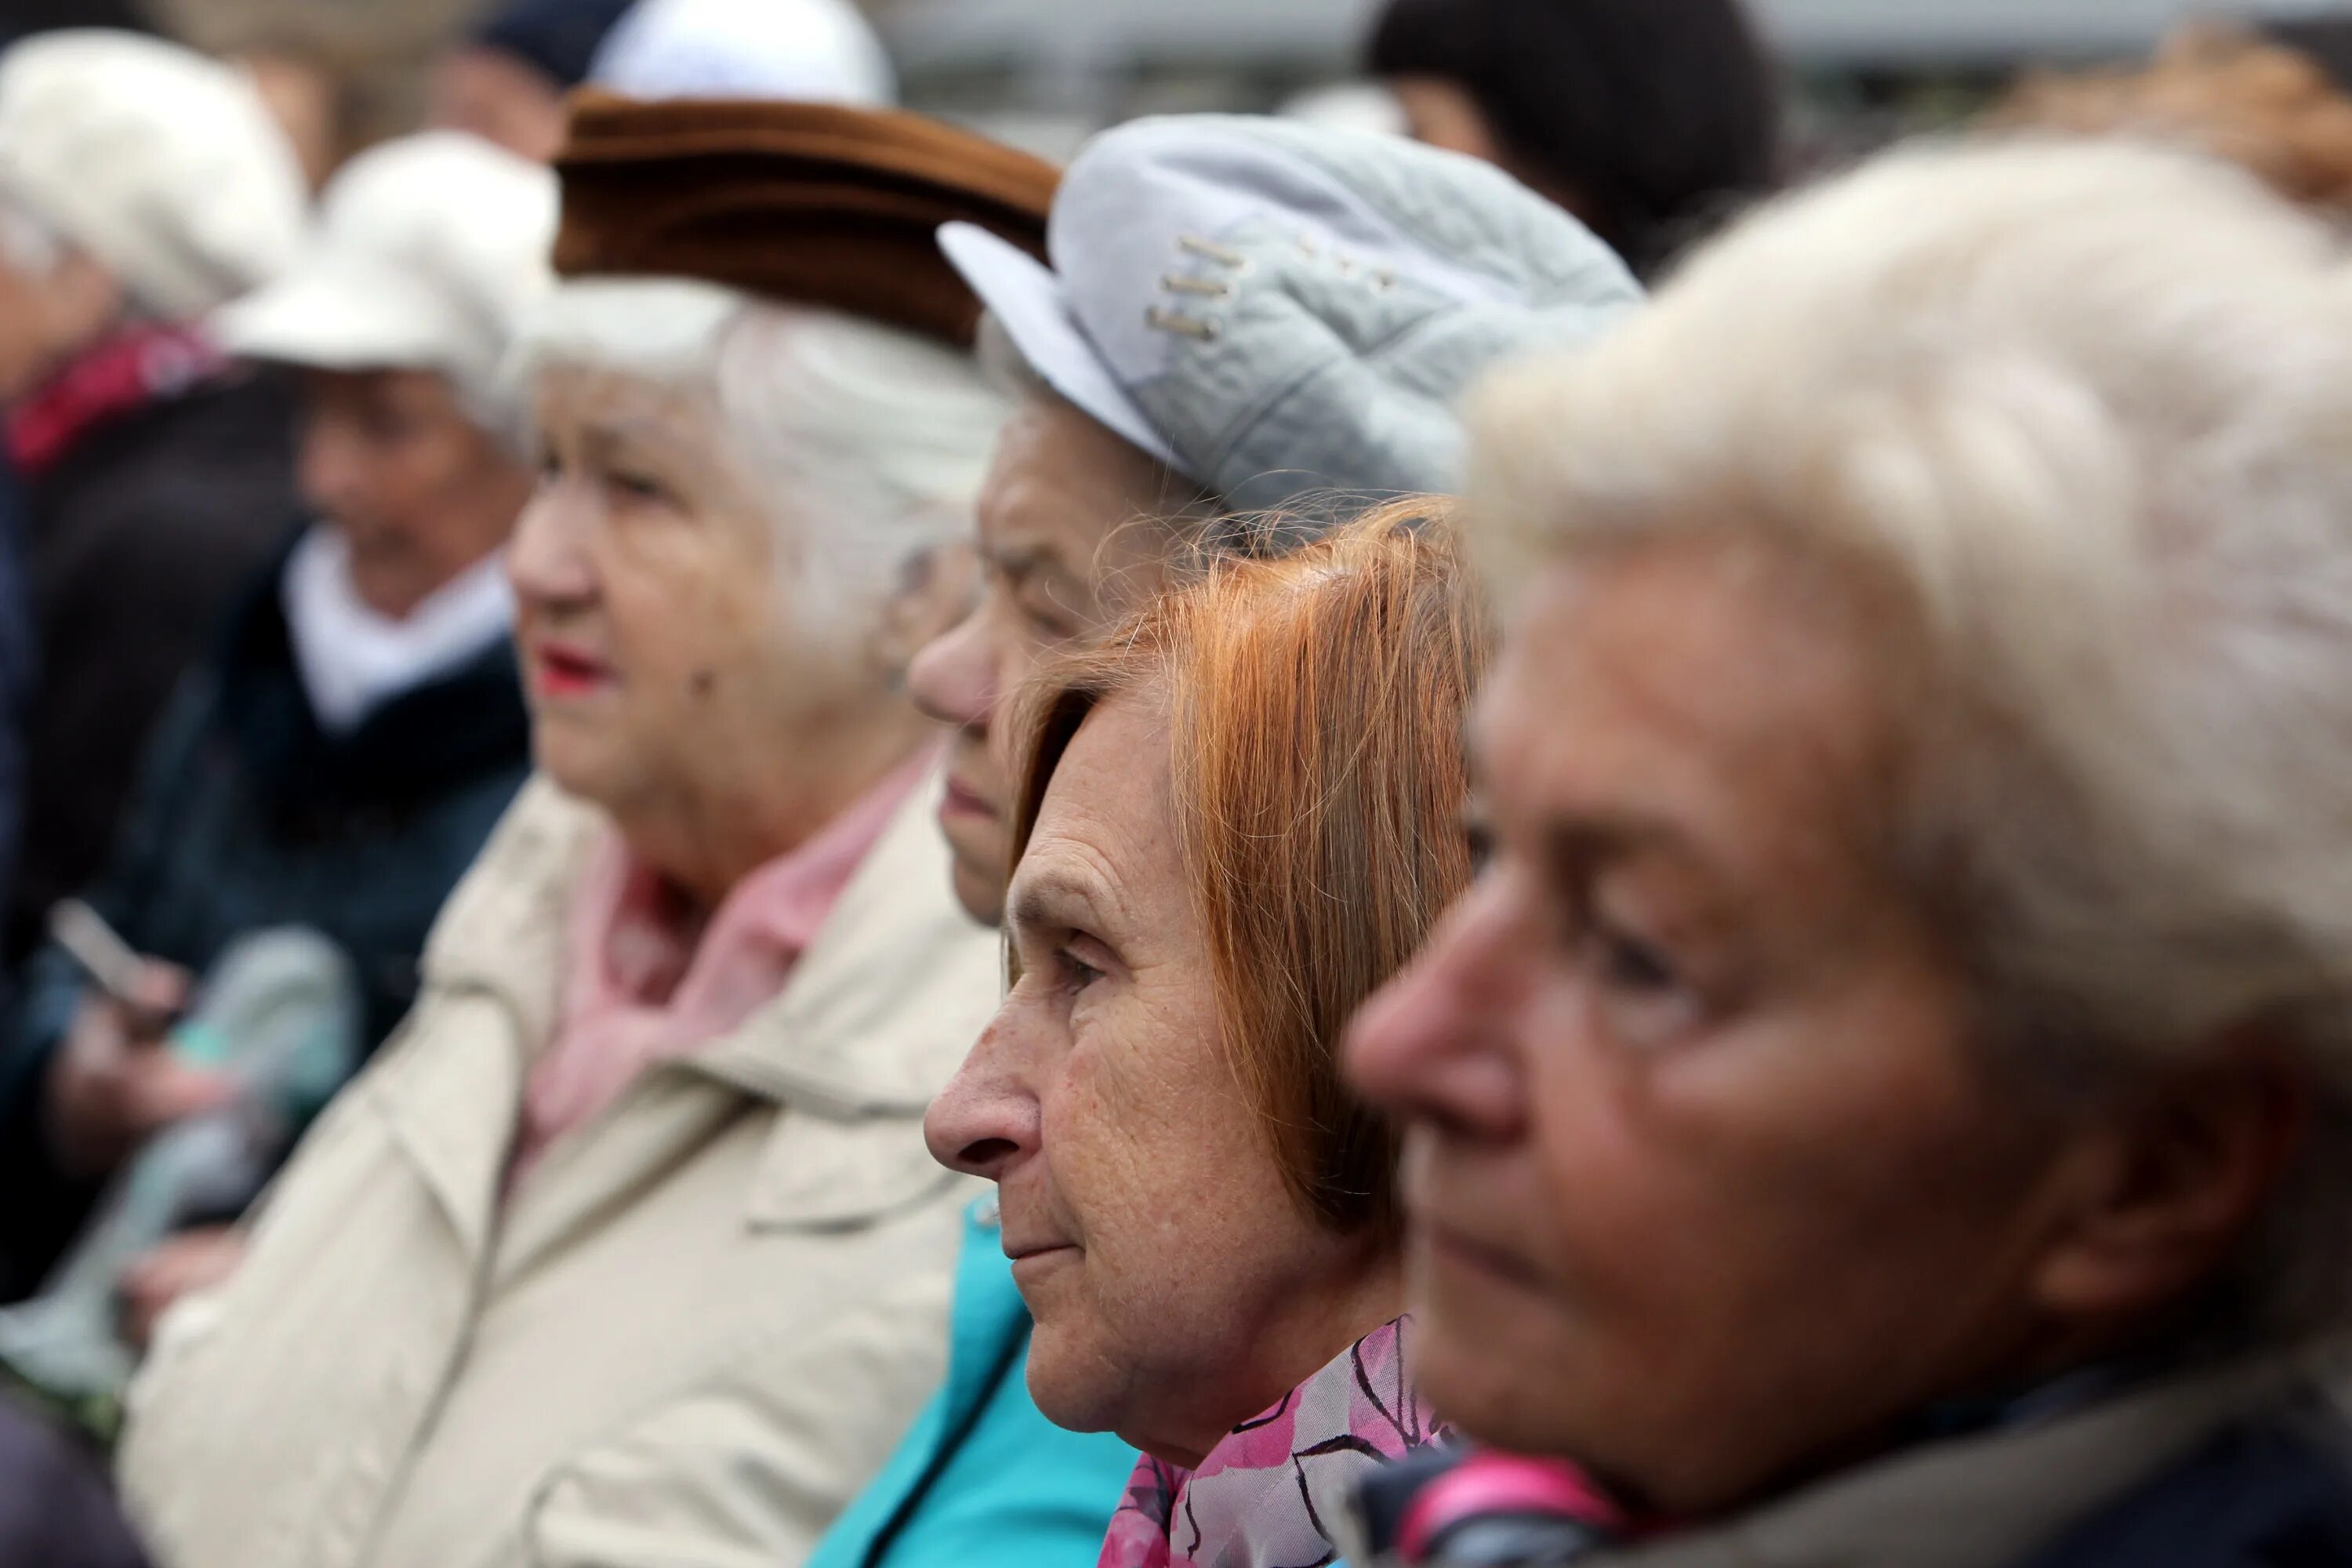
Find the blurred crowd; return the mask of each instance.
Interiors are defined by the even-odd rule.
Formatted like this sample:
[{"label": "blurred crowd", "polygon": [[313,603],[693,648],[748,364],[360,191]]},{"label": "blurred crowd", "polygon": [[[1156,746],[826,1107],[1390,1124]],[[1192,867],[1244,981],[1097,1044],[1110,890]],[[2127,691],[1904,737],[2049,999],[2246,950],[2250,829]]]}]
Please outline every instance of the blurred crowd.
[{"label": "blurred crowd", "polygon": [[1785,70],[1738,0],[1388,0],[1361,47],[1361,88],[1277,115],[1168,113],[1101,129],[1065,164],[902,106],[889,52],[850,0],[547,0],[393,7],[333,45],[217,0],[144,11],[0,5],[0,1568],[2317,1568],[2352,1558],[2352,19],[2189,26],[2142,62],[2025,73],[1978,124],[1801,176],[1788,151]]}]

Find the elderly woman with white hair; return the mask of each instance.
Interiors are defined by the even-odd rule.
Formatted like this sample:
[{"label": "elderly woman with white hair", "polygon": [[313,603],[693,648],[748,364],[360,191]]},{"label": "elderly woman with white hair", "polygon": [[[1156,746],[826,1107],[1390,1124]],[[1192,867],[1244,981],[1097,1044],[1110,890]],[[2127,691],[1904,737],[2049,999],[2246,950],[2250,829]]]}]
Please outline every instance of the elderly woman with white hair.
[{"label": "elderly woman with white hair", "polygon": [[[1355,1081],[1402,1118],[1412,1299],[1427,1394],[1466,1431],[1512,1450],[1578,1462],[1615,1494],[1639,1542],[1574,1558],[1655,1568],[2194,1568],[2352,1562],[2352,1437],[2325,1391],[2352,1304],[2352,290],[2338,235],[2221,167],[2145,149],[2050,145],[1912,151],[1759,216],[1694,261],[1645,314],[1587,357],[1506,374],[1474,416],[1475,528],[1507,607],[1508,643],[1473,732],[1492,862],[1422,960],[1358,1021]],[[1421,1528],[1406,1560],[1448,1560]]]},{"label": "elderly woman with white hair", "polygon": [[[608,232],[587,211],[597,174],[567,159],[561,287],[521,344],[543,468],[509,555],[539,772],[450,902],[426,953],[423,996],[393,1047],[324,1116],[261,1213],[247,1260],[222,1290],[170,1316],[134,1401],[121,1467],[135,1513],[175,1568],[380,1568],[794,1563],[884,1458],[940,1375],[965,1184],[929,1162],[920,1115],[994,1005],[998,944],[954,905],[932,817],[940,739],[902,691],[912,649],[959,612],[971,576],[960,535],[1005,406],[958,348],[891,323],[925,317],[840,309],[839,250],[789,243],[803,185],[755,158],[711,167],[688,214],[729,206],[754,271],[728,267],[635,205]],[[846,275],[860,286],[889,265],[877,255]]]}]

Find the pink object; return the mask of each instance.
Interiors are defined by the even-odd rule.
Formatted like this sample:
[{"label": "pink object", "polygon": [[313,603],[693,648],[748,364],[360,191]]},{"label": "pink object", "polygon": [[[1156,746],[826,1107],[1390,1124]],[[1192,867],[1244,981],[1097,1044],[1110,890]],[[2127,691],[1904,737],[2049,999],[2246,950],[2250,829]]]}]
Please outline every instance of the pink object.
[{"label": "pink object", "polygon": [[1565,1463],[1482,1450],[1430,1483],[1412,1503],[1399,1531],[1400,1555],[1407,1562],[1424,1561],[1438,1535],[1466,1519],[1501,1515],[1555,1516],[1573,1520],[1613,1534],[1625,1533],[1631,1521],[1579,1468]]},{"label": "pink object", "polygon": [[1275,1406],[1234,1429],[1191,1471],[1144,1456],[1110,1524],[1097,1568],[1286,1568],[1330,1560],[1337,1551],[1311,1499],[1337,1508],[1365,1471],[1442,1437],[1445,1431],[1411,1385],[1406,1353],[1410,1319],[1400,1319],[1364,1338]]},{"label": "pink object", "polygon": [[704,925],[660,875],[634,859],[615,830],[595,850],[573,898],[567,943],[568,963],[557,1031],[530,1073],[507,1190],[516,1191],[555,1142],[595,1119],[652,1065],[688,1056],[739,1026],[778,994],[855,873],[932,763],[929,749],[898,769],[801,847],[756,869],[739,883]]}]

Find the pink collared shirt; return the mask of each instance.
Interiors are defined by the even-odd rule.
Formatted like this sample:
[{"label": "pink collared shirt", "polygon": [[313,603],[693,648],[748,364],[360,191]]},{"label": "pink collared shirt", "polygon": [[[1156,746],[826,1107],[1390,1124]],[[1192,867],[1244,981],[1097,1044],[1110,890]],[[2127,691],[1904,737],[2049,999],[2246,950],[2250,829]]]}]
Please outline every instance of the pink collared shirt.
[{"label": "pink collared shirt", "polygon": [[555,1142],[604,1112],[649,1067],[692,1054],[738,1027],[779,993],[856,870],[932,763],[926,747],[801,846],[762,866],[740,881],[706,923],[699,923],[676,888],[631,855],[615,829],[593,850],[573,900],[566,946],[566,975],[555,1035],[530,1072],[507,1190],[515,1192]]}]

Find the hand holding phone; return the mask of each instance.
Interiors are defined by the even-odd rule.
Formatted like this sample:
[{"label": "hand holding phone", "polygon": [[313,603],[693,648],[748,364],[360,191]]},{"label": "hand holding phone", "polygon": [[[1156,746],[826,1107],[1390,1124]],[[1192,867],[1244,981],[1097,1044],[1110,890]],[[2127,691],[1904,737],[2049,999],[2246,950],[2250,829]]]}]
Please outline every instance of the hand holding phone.
[{"label": "hand holding phone", "polygon": [[61,1164],[77,1175],[92,1178],[109,1173],[156,1131],[225,1104],[236,1092],[231,1079],[186,1061],[166,1045],[169,1031],[186,1007],[193,983],[184,970],[138,955],[89,907],[71,900],[52,911],[51,929],[58,944],[89,977],[91,986],[48,1070],[47,1106],[51,1142]]}]

